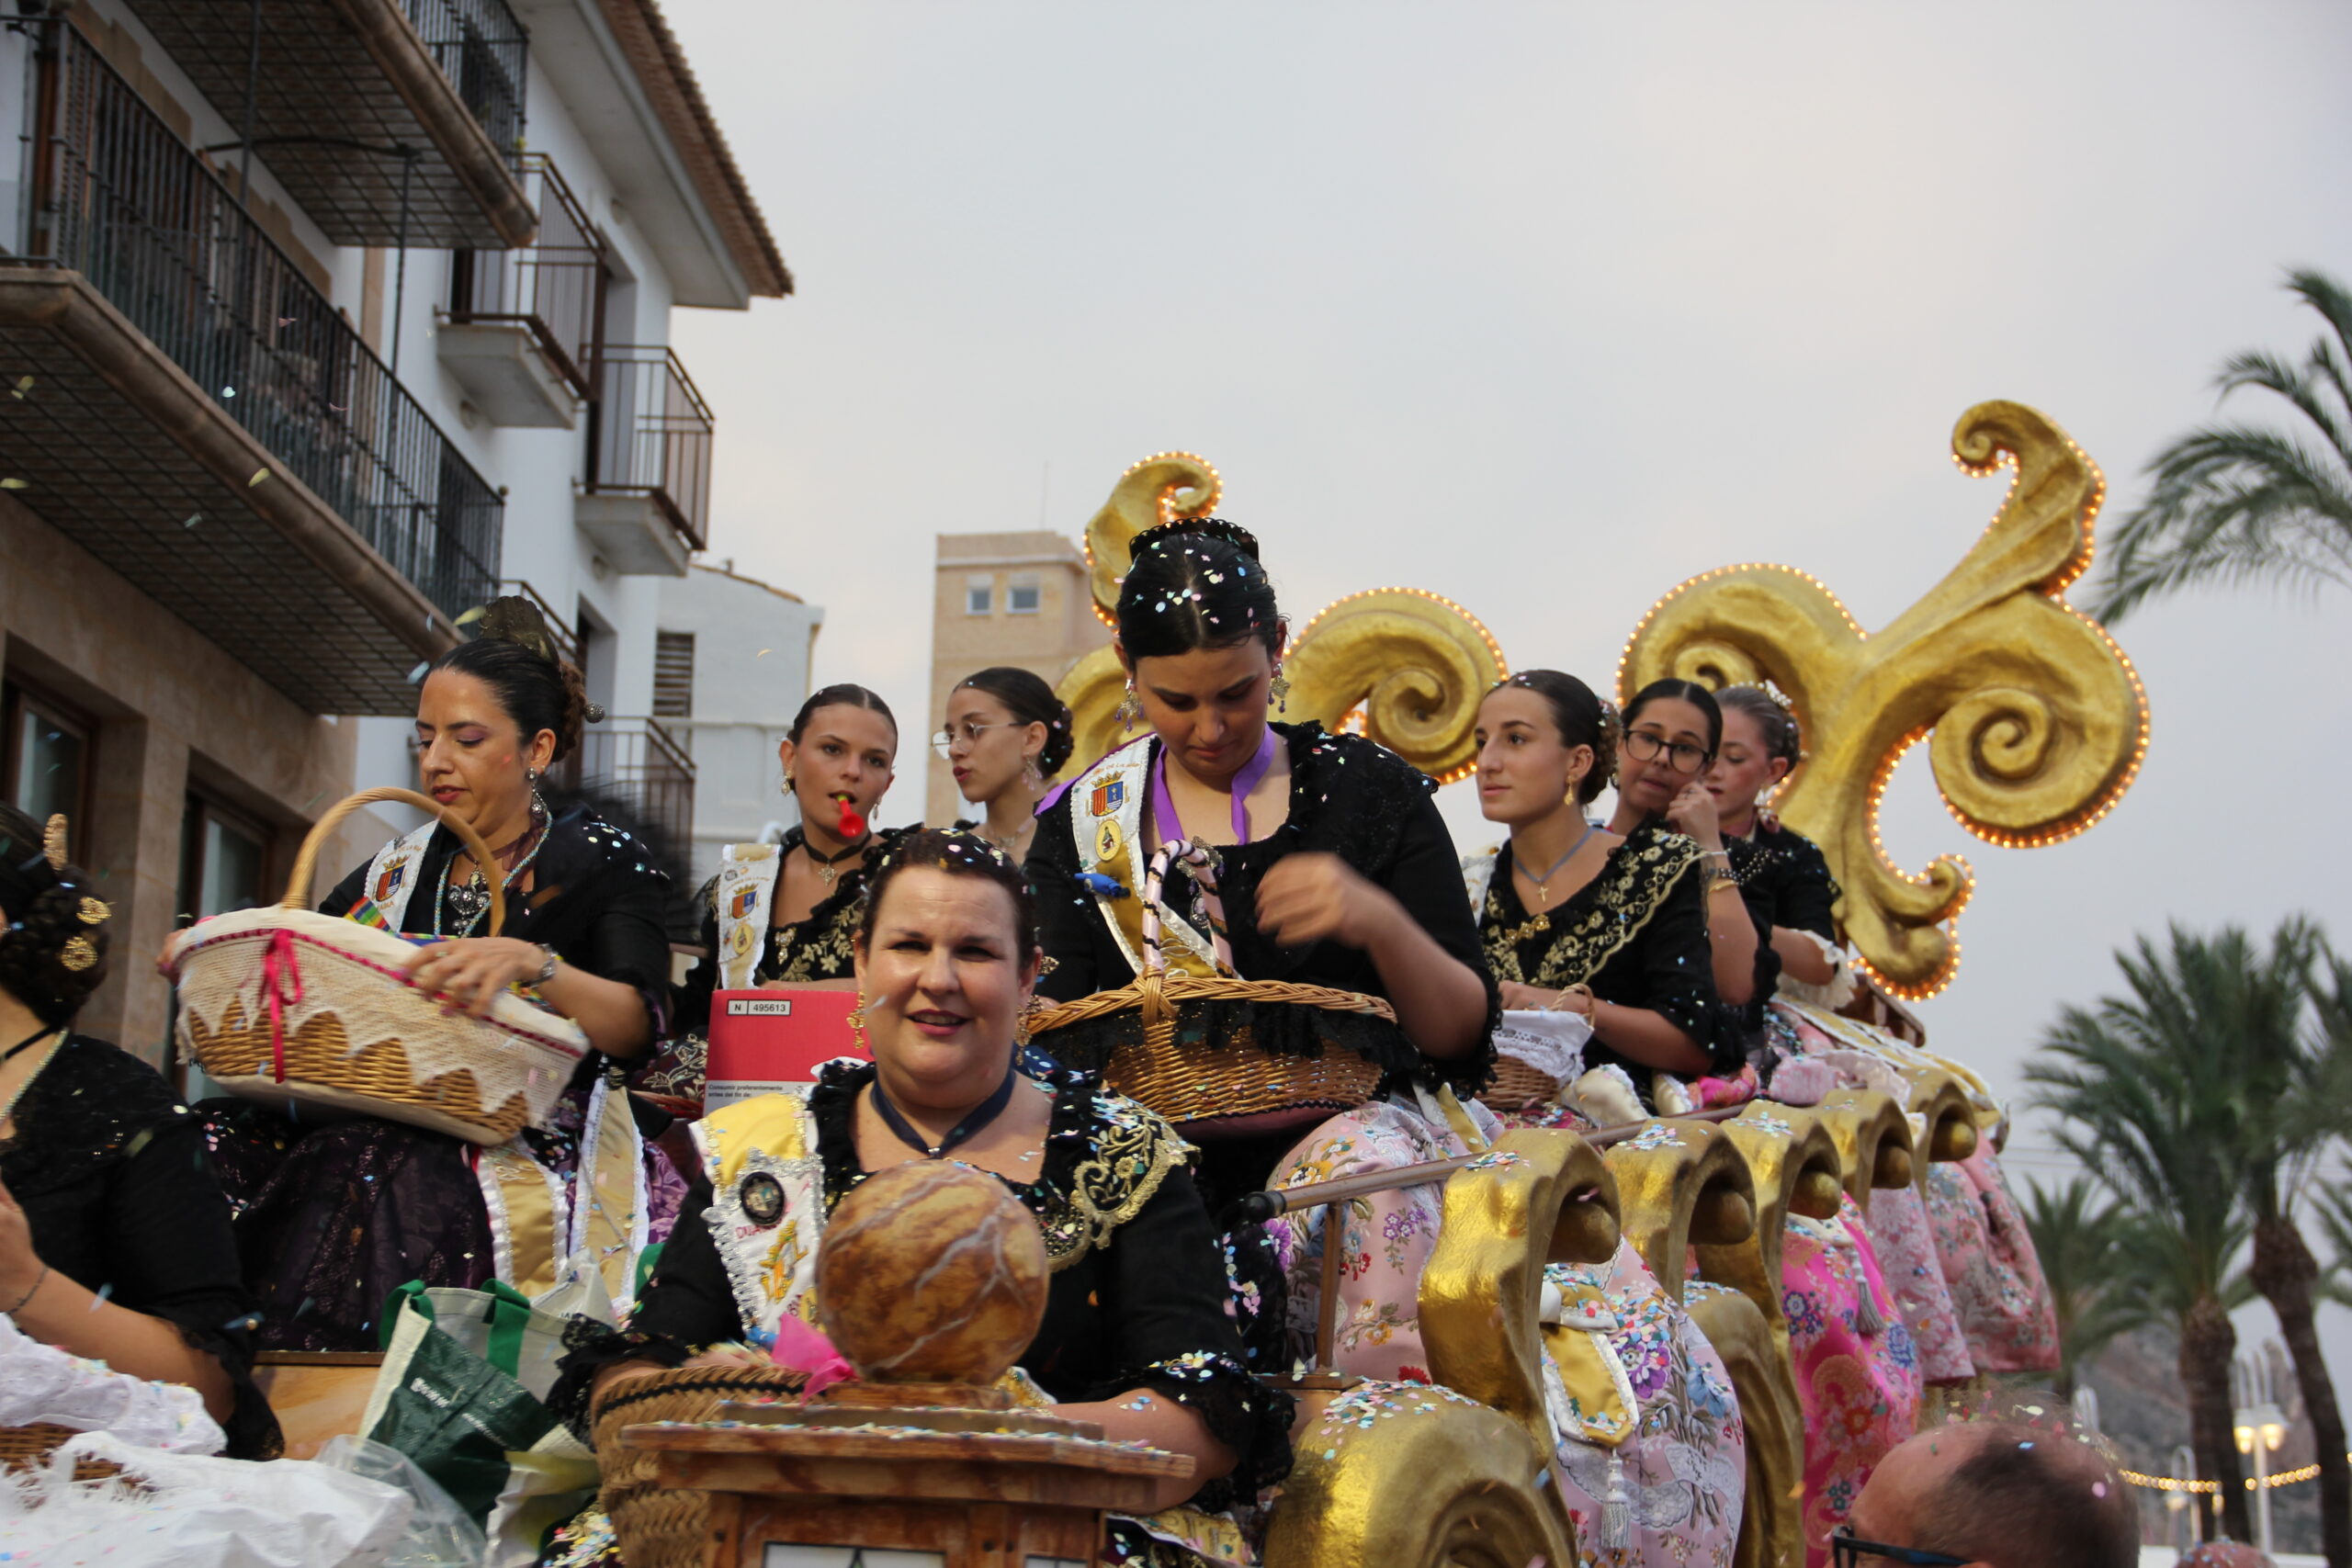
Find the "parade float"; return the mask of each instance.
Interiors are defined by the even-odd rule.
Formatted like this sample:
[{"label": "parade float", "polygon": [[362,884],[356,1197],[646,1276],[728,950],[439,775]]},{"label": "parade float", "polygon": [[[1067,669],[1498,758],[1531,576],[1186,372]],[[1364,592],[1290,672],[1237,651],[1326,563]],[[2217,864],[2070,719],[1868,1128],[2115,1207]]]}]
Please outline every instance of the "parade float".
[{"label": "parade float", "polygon": [[[1780,817],[1820,845],[1843,892],[1836,911],[1860,983],[1841,999],[1775,1003],[1834,1072],[1804,1105],[1763,1097],[1678,1116],[1585,1117],[1575,1131],[1521,1126],[1438,1162],[1277,1185],[1250,1214],[1320,1230],[1320,1282],[1295,1365],[1266,1378],[1297,1398],[1295,1468],[1250,1520],[1266,1568],[1719,1562],[1790,1568],[1824,1559],[1825,1506],[1843,1507],[1871,1456],[1993,1373],[2040,1370],[2050,1303],[1991,1156],[2007,1130],[2004,1109],[1965,1062],[1966,1042],[1928,1042],[1906,1003],[1949,985],[1961,959],[1952,927],[1973,885],[1965,862],[1943,855],[1915,875],[1893,864],[1879,836],[1879,807],[1897,762],[1924,741],[1938,791],[1962,829],[2006,848],[2050,844],[2095,825],[2130,786],[2148,742],[2146,699],[2121,649],[2064,596],[2090,563],[2103,480],[2055,423],[2020,404],[1987,402],[1961,417],[1951,448],[1964,474],[2012,473],[1992,522],[1946,578],[1888,626],[1866,633],[1821,581],[1781,566],[1732,566],[1676,587],[1638,620],[1616,672],[1621,698],[1659,675],[1775,690],[1799,717],[1810,750],[1773,798]],[[1175,1463],[1000,1398],[995,1379],[1021,1346],[989,1339],[954,1371],[916,1386],[865,1375],[809,1401],[757,1410],[759,1381],[599,1424],[607,1483],[621,1465],[669,1523],[628,1554],[640,1563],[854,1562],[1056,1564],[1095,1561],[1104,1514],[1130,1510]],[[1285,658],[1291,716],[1370,737],[1442,783],[1470,775],[1479,699],[1510,672],[1500,647],[1467,609],[1420,589],[1381,588],[1342,598],[1300,627]],[[1408,1190],[1430,1216],[1410,1291],[1420,1362],[1396,1380],[1351,1372],[1338,1347],[1343,1236]],[[1209,513],[1222,481],[1201,457],[1162,453],[1128,469],[1085,530],[1095,607],[1108,620],[1130,539],[1157,522]],[[350,1423],[349,1399],[305,1387],[304,1377],[375,1375],[286,1359],[263,1371],[300,1453]],[[1081,659],[1062,682],[1081,757],[1114,744],[1124,673],[1109,648]],[[1155,970],[1125,990],[1062,1006],[1136,1009],[1162,1041],[1195,999],[1248,981],[1162,979]],[[1148,1103],[1183,1079],[1143,1060],[1111,1073]],[[1186,847],[1169,845],[1146,893]]]}]

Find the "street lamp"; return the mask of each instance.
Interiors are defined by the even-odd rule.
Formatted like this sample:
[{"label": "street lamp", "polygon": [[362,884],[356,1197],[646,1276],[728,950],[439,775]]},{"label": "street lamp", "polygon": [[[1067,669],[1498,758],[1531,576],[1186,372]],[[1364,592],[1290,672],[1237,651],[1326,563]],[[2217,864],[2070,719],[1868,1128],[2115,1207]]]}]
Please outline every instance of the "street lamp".
[{"label": "street lamp", "polygon": [[2282,1446],[2288,1429],[2285,1417],[2277,1402],[2273,1358],[2266,1356],[2252,1359],[2241,1359],[2233,1363],[2233,1388],[2237,1396],[2233,1430],[2239,1452],[2250,1455],[2254,1461],[2258,1546],[2267,1556],[2272,1552],[2272,1526],[2268,1481],[2269,1457]]},{"label": "street lamp", "polygon": [[[2166,1492],[2164,1499],[2165,1507],[2175,1516],[2177,1531],[2180,1536],[2177,1551],[2185,1553],[2196,1545],[2197,1524],[2188,1514],[2192,1495],[2185,1489]],[[2193,1481],[2197,1475],[2196,1454],[2190,1447],[2182,1444],[2173,1450],[2171,1467],[2174,1474]]]}]

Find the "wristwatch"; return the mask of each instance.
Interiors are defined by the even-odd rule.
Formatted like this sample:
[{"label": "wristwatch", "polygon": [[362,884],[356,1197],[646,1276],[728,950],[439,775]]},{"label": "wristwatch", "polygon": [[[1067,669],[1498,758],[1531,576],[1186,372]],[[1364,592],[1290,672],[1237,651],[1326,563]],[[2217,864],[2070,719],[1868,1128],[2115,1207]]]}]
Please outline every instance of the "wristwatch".
[{"label": "wristwatch", "polygon": [[528,983],[535,986],[544,985],[553,978],[557,972],[560,961],[553,948],[548,943],[543,942],[535,944],[543,954],[543,963],[539,971]]}]

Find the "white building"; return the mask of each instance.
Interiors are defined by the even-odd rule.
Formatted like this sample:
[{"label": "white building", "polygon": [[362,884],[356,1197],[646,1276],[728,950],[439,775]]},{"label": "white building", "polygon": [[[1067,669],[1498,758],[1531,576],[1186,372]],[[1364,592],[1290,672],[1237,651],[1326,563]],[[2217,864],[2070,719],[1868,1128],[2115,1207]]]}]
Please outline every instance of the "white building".
[{"label": "white building", "polygon": [[[410,671],[455,639],[455,617],[499,591],[532,593],[577,646],[594,694],[616,717],[592,732],[583,769],[684,835],[692,782],[684,745],[652,716],[662,589],[707,541],[712,415],[666,344],[674,307],[737,309],[791,291],[786,269],[654,0],[18,0],[0,53],[0,795],[74,818],[76,855],[104,875],[127,954],[152,953],[183,917],[277,894],[306,827],[353,785],[409,781]],[[161,1045],[164,987],[131,955],[95,1002],[89,1026],[152,1053]],[[343,868],[388,824],[356,820],[320,859]]]},{"label": "white building", "polygon": [[667,730],[684,739],[695,764],[693,886],[716,874],[722,845],[775,840],[798,820],[797,809],[783,792],[778,746],[810,688],[810,666],[824,612],[786,591],[732,571],[730,562],[718,566],[697,564],[682,578],[664,579],[659,585],[661,627],[654,711]]}]

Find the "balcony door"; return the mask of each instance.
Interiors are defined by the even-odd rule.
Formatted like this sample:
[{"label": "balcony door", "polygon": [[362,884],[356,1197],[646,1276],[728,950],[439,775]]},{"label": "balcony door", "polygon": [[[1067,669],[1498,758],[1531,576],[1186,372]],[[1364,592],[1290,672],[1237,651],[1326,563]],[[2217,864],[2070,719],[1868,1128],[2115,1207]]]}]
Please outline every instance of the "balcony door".
[{"label": "balcony door", "polygon": [[0,688],[0,723],[5,723],[5,741],[0,743],[0,786],[8,800],[40,823],[60,812],[69,818],[71,849],[78,863],[87,864],[88,804],[96,726],[85,714],[38,691],[12,683]]}]

